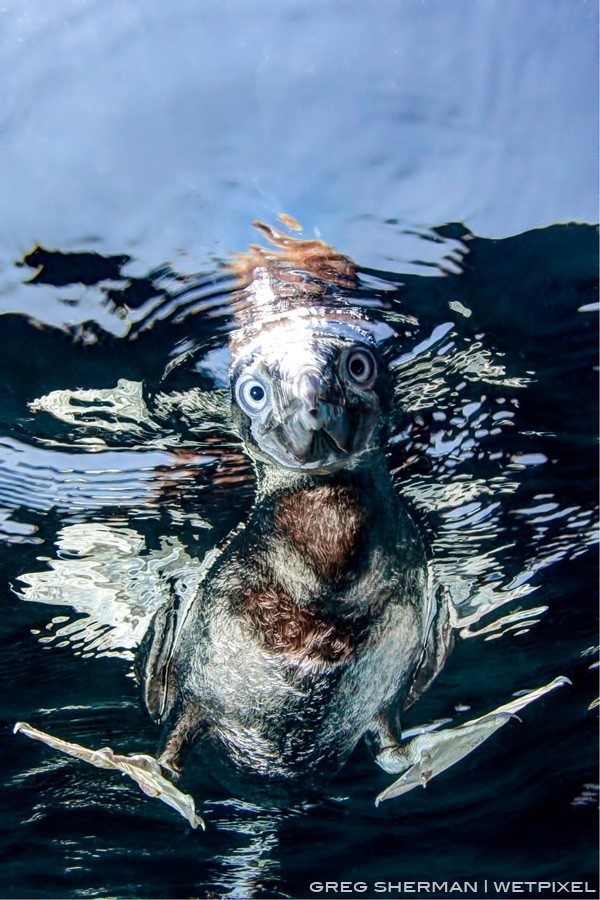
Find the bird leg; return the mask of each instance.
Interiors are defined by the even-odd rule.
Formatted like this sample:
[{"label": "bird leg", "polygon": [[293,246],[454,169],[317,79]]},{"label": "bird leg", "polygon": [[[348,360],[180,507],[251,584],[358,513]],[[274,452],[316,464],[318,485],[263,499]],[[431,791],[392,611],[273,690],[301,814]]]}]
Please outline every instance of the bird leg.
[{"label": "bird leg", "polygon": [[[424,731],[403,744],[398,742],[383,747],[376,755],[376,763],[391,775],[401,773],[399,778],[377,796],[376,805],[384,800],[399,796],[420,785],[425,787],[430,780],[468,755],[526,706],[550,691],[564,684],[570,684],[569,680],[562,676],[535,690],[517,697],[483,716],[456,727]],[[386,733],[380,729],[380,735]]]}]

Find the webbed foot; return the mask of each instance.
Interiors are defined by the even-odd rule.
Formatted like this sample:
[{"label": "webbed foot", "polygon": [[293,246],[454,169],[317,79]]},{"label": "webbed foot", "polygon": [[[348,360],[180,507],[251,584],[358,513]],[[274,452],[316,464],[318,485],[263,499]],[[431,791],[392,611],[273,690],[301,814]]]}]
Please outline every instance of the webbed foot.
[{"label": "webbed foot", "polygon": [[14,727],[13,731],[42,742],[55,749],[68,755],[89,763],[99,768],[117,770],[133,779],[147,796],[157,798],[175,810],[189,822],[192,828],[200,827],[204,830],[205,826],[203,821],[196,813],[193,798],[177,789],[161,772],[161,766],[155,758],[144,754],[125,756],[114,753],[110,746],[97,750],[92,750],[81,745],[65,741],[34,728],[23,722],[19,722]]},{"label": "webbed foot", "polygon": [[570,683],[568,679],[560,676],[548,684],[516,698],[485,715],[457,727],[421,733],[406,744],[387,747],[380,751],[376,757],[376,762],[389,774],[402,773],[400,777],[376,797],[375,803],[401,795],[420,785],[425,787],[429,780],[467,756],[528,704],[561,685]]}]

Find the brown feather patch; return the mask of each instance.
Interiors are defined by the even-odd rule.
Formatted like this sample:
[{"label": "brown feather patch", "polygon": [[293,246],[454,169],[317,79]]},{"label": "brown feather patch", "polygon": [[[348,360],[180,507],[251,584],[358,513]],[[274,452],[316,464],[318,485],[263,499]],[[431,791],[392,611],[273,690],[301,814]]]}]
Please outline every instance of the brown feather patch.
[{"label": "brown feather patch", "polygon": [[265,648],[272,652],[291,656],[298,661],[309,660],[331,663],[340,663],[348,660],[360,642],[364,632],[364,623],[357,619],[345,619],[328,622],[320,619],[312,609],[298,607],[284,592],[273,587],[258,590],[246,589],[244,600],[245,611],[260,635]]},{"label": "brown feather patch", "polygon": [[359,504],[352,488],[338,485],[323,485],[283,496],[278,500],[276,512],[276,526],[281,534],[290,541],[303,557],[312,564],[320,575],[330,580],[339,580],[349,570],[362,545],[361,536],[366,517],[363,507]]}]

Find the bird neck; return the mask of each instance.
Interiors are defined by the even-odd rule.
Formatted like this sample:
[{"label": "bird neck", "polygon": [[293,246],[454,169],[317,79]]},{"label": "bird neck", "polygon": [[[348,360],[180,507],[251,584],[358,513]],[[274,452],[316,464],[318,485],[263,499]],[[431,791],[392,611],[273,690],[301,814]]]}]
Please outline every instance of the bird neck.
[{"label": "bird neck", "polygon": [[261,504],[269,498],[282,493],[295,493],[307,491],[313,488],[331,486],[347,486],[368,497],[371,492],[389,491],[391,484],[391,478],[384,455],[380,449],[372,449],[360,455],[348,466],[328,472],[314,472],[303,470],[288,469],[278,465],[256,461],[256,467],[258,480],[257,491],[257,503]]}]

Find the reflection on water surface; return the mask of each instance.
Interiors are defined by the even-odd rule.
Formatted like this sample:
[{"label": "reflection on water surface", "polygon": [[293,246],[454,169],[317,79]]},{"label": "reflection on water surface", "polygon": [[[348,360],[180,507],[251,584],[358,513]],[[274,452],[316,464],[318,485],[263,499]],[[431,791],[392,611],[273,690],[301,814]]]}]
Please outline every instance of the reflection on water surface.
[{"label": "reflection on water surface", "polygon": [[[449,669],[408,716],[405,731],[417,734],[426,723],[459,724],[559,675],[569,675],[574,687],[540,703],[562,716],[580,694],[585,707],[595,705],[587,673],[591,639],[583,619],[557,653],[535,635],[544,629],[553,635],[555,610],[563,604],[547,580],[553,571],[574,564],[594,544],[596,516],[590,484],[592,458],[585,429],[563,430],[554,404],[544,419],[539,407],[569,371],[585,388],[593,350],[589,305],[593,303],[593,229],[570,226],[491,245],[465,232],[450,239],[453,272],[441,266],[437,278],[368,270],[350,301],[377,322],[380,346],[394,376],[394,400],[387,449],[397,491],[408,502],[426,541],[434,580],[447,591],[458,641]],[[149,273],[154,293],[129,322],[117,285],[111,277],[111,308],[125,326],[123,336],[109,336],[92,323],[71,326],[67,352],[80,360],[78,386],[36,391],[2,444],[3,534],[9,545],[32,549],[10,573],[22,599],[55,607],[37,616],[33,633],[43,647],[67,649],[101,667],[101,657],[116,657],[125,686],[132,656],[153,614],[173,589],[182,599],[194,597],[202,574],[226,532],[249,513],[253,492],[253,472],[229,416],[229,394],[223,387],[231,322],[230,282],[219,271],[179,280]],[[210,868],[229,870],[221,883],[238,896],[260,892],[280,878],[276,850],[286,818],[218,797],[223,790],[206,781],[199,758],[185,786],[199,797],[210,827],[236,836],[236,849],[215,855]],[[541,269],[545,303],[553,310],[548,330],[531,333],[532,312],[514,318],[511,335],[496,327],[506,299],[499,284],[497,297],[480,298],[477,275],[480,264],[502,266],[518,241],[543,256],[547,240],[564,247],[561,270],[557,261],[550,295]],[[29,784],[37,771],[47,786],[36,792],[34,823],[56,809],[76,808],[90,796],[109,813],[113,788],[67,766],[68,796],[47,785],[66,766],[59,760],[40,768],[38,754],[32,771],[17,774],[15,783]],[[85,714],[38,688],[37,723],[95,747],[102,742],[102,715]],[[375,774],[368,759],[356,757],[336,780],[361,822]],[[149,750],[156,738],[147,722],[134,734],[112,709],[106,738],[120,749]],[[140,802],[122,785],[114,802],[163,822],[162,812],[140,810]],[[562,323],[565,349],[558,358],[546,351],[557,319]],[[589,245],[589,272],[570,272],[571,247],[583,255]],[[53,261],[51,282],[69,277],[69,256]],[[534,282],[523,294],[523,308],[538,303],[542,285]],[[582,389],[572,401],[585,415],[591,395]],[[128,718],[136,707],[135,697],[123,686],[127,700]],[[29,330],[39,342],[52,324]],[[571,800],[577,809],[586,790],[582,784]],[[150,340],[152,372],[142,348]],[[510,667],[499,648],[509,641]],[[97,339],[80,341],[83,326]],[[523,714],[525,731],[533,726],[529,711]],[[22,318],[12,317],[11,328],[22,328]],[[352,789],[359,767],[361,788]],[[36,276],[36,287],[43,283],[43,267]],[[71,668],[66,656],[56,663]]]}]

